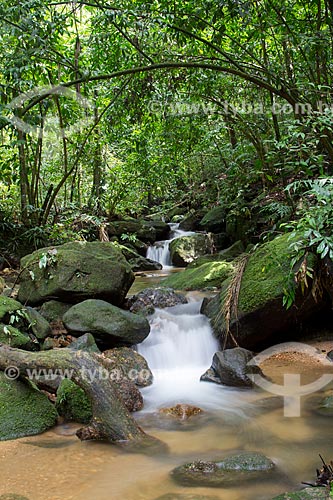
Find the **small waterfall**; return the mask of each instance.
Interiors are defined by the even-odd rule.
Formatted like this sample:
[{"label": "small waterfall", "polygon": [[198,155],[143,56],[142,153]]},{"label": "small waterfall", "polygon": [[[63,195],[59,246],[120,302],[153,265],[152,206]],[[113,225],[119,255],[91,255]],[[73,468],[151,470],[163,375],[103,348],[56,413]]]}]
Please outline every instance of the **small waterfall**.
[{"label": "small waterfall", "polygon": [[164,267],[162,268],[172,267],[171,257],[170,256],[169,245],[171,241],[177,238],[184,236],[189,236],[195,234],[194,232],[184,231],[179,229],[179,223],[170,223],[169,225],[171,230],[170,239],[156,242],[156,243],[148,248],[146,256],[147,258],[155,261],[160,263]]},{"label": "small waterfall", "polygon": [[154,381],[152,386],[143,389],[145,405],[144,410],[149,412],[159,407],[182,403],[194,404],[204,408],[216,409],[225,406],[229,411],[238,406],[237,397],[233,391],[212,383],[200,381],[200,377],[210,366],[214,353],[219,350],[218,342],[214,336],[207,317],[199,313],[201,302],[190,302],[190,303],[163,309],[157,309],[150,319],[151,329],[150,335],[138,346],[138,350],[146,359],[154,375]]}]

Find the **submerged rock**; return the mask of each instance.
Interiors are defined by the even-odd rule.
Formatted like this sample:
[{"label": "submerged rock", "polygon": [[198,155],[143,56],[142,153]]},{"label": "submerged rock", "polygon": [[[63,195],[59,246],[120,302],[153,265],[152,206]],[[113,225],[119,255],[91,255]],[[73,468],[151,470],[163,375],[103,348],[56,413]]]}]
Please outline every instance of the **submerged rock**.
[{"label": "submerged rock", "polygon": [[177,404],[176,406],[167,408],[163,408],[159,409],[159,413],[176,418],[180,420],[187,420],[192,417],[199,414],[203,413],[203,410],[200,408],[192,405],[186,404]]},{"label": "submerged rock", "polygon": [[235,387],[253,387],[253,382],[249,375],[254,373],[259,374],[264,378],[264,375],[259,367],[248,365],[248,364],[253,358],[253,353],[243,348],[235,347],[237,348],[229,349],[215,353],[213,359],[212,366],[202,375],[201,380],[206,381],[210,381],[224,385]]},{"label": "submerged rock", "polygon": [[36,305],[47,300],[54,299],[65,302],[76,303],[85,299],[93,297],[107,300],[116,305],[121,305],[128,291],[134,280],[134,275],[120,250],[115,247],[111,242],[73,242],[54,247],[43,248],[24,257],[21,261],[22,274],[20,279],[21,283],[18,297],[20,302]]},{"label": "submerged rock", "polygon": [[107,349],[115,346],[115,344],[121,342],[125,344],[136,344],[141,342],[148,336],[150,329],[148,321],[143,317],[121,309],[106,302],[101,300],[90,299],[73,306],[64,314],[63,321],[67,329],[75,336],[85,333],[91,333],[94,337],[98,346],[102,349]]},{"label": "submerged rock", "polygon": [[159,288],[148,288],[143,290],[137,294],[131,297],[127,302],[127,306],[132,313],[142,312],[152,314],[154,313],[156,307],[161,309],[181,304],[185,304],[188,302],[185,296],[176,292],[171,288],[157,287]]},{"label": "submerged rock", "polygon": [[219,500],[220,497],[213,496],[207,495],[184,494],[181,493],[168,493],[166,494],[161,496],[155,499],[156,500]]},{"label": "submerged rock", "polygon": [[286,493],[276,496],[271,500],[326,500],[329,498],[327,489],[323,487],[312,487],[310,488],[306,488],[302,490],[294,492]]},{"label": "submerged rock", "polygon": [[210,486],[215,487],[232,485],[245,481],[262,479],[275,468],[274,463],[261,453],[255,452],[245,452],[239,454],[230,456],[218,461],[197,461],[185,464],[175,468],[171,473],[172,478],[178,483],[185,486]]},{"label": "submerged rock", "polygon": [[58,415],[55,408],[44,394],[35,388],[29,381],[13,380],[8,380],[2,371],[0,374],[0,440],[7,440],[27,436],[39,434],[54,426],[57,420]]}]

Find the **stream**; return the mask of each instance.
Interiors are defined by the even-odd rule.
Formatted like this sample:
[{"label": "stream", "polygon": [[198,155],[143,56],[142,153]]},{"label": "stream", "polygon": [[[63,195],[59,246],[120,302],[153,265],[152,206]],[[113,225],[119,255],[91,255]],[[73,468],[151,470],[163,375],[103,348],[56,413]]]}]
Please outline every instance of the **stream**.
[{"label": "stream", "polygon": [[[169,451],[151,456],[131,453],[121,448],[102,443],[80,442],[75,435],[78,424],[62,424],[42,435],[0,443],[0,467],[1,473],[0,494],[14,493],[26,496],[30,500],[153,500],[166,493],[190,493],[195,500],[202,494],[223,500],[269,500],[277,494],[300,487],[302,481],[314,482],[316,468],[320,465],[318,452],[329,461],[333,456],[332,418],[318,414],[315,409],[325,391],[303,398],[301,417],[287,418],[283,416],[283,404],[282,399],[263,391],[229,388],[207,382],[200,382],[200,375],[210,366],[212,357],[218,347],[207,318],[199,313],[202,296],[191,292],[187,304],[156,311],[150,318],[151,332],[147,339],[138,346],[138,351],[146,358],[154,376],[154,384],[142,390],[145,404],[144,409],[135,415],[144,430],[167,444]],[[175,466],[194,460],[214,460],[239,451],[261,451],[275,462],[280,471],[279,480],[252,482],[227,488],[183,487],[176,485],[168,475]],[[204,410],[202,414],[180,422],[161,417],[157,409],[171,406],[178,403],[194,404]],[[167,250],[169,240],[150,250],[149,258],[159,258],[167,272],[173,272]],[[298,373],[297,363],[290,367],[277,362],[267,366],[267,373],[274,380],[293,370]],[[149,282],[161,278],[162,272],[146,277],[138,277],[136,283],[137,289],[149,286]],[[302,383],[317,379],[316,368],[302,371]]]}]

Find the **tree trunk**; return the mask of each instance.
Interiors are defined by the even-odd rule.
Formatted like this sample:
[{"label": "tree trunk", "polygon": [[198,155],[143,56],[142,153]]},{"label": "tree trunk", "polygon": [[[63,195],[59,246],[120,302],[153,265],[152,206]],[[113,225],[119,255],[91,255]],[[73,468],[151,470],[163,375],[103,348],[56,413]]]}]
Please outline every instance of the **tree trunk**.
[{"label": "tree trunk", "polygon": [[0,344],[0,370],[4,370],[10,366],[16,366],[21,376],[31,376],[33,370],[37,370],[44,374],[59,373],[67,374],[75,383],[83,389],[92,402],[93,417],[90,423],[77,431],[77,436],[82,440],[103,440],[111,442],[140,442],[144,440],[153,443],[158,441],[144,433],[129,413],[117,392],[116,382],[112,381],[110,374],[100,362],[99,355],[78,351],[72,351],[68,349],[58,349],[46,352],[33,353],[16,349]]}]

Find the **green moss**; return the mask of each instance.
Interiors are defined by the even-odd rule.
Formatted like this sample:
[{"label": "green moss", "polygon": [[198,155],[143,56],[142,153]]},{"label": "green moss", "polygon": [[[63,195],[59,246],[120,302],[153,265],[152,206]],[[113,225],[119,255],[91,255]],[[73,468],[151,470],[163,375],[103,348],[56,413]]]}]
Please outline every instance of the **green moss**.
[{"label": "green moss", "polygon": [[49,401],[47,397],[33,386],[30,382],[18,380],[12,381],[8,380],[2,372],[0,372],[0,440],[7,440],[25,436],[34,435],[41,433],[55,425],[58,415],[55,408]]},{"label": "green moss", "polygon": [[202,289],[208,287],[220,287],[222,282],[229,276],[233,269],[233,265],[227,261],[217,262],[207,262],[196,268],[189,268],[183,271],[168,277],[162,283],[163,286],[169,286],[181,290],[189,290]]},{"label": "green moss", "polygon": [[30,350],[34,348],[34,344],[28,335],[22,333],[17,329],[11,326],[0,324],[0,343],[3,343],[9,345],[14,348],[26,349]]},{"label": "green moss", "polygon": [[290,234],[284,234],[265,244],[258,248],[249,259],[242,278],[242,282],[239,297],[239,309],[242,313],[249,312],[261,307],[264,304],[282,295],[287,285],[290,278],[290,268],[291,252],[289,248],[290,244]]},{"label": "green moss", "polygon": [[4,319],[6,315],[9,315],[14,312],[20,309],[24,309],[21,303],[15,300],[8,297],[2,296],[0,298],[0,320]]},{"label": "green moss", "polygon": [[83,423],[88,423],[92,417],[92,406],[90,401],[83,390],[70,380],[68,379],[64,379],[58,388],[57,395],[56,407],[60,415],[68,420]]}]

